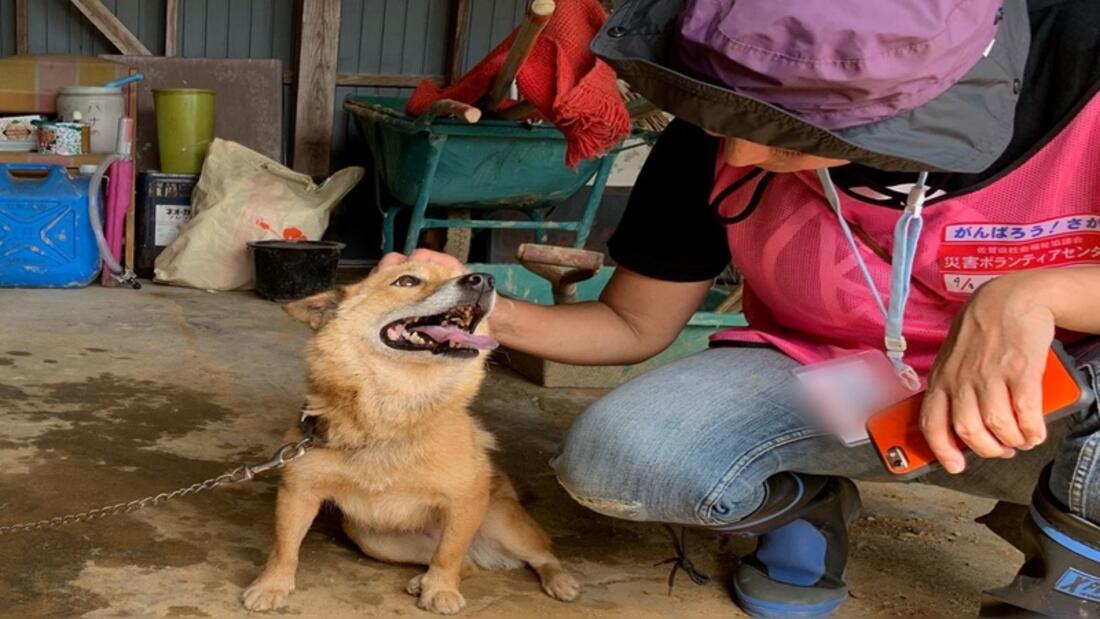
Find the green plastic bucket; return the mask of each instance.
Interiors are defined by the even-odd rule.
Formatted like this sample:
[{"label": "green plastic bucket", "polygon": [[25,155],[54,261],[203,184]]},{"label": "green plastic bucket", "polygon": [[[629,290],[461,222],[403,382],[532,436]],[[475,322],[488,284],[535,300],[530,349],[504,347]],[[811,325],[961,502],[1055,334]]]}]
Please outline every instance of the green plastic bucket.
[{"label": "green plastic bucket", "polygon": [[173,88],[173,89],[153,89],[161,172],[177,174],[199,174],[208,149],[214,137],[214,91],[203,89]]}]

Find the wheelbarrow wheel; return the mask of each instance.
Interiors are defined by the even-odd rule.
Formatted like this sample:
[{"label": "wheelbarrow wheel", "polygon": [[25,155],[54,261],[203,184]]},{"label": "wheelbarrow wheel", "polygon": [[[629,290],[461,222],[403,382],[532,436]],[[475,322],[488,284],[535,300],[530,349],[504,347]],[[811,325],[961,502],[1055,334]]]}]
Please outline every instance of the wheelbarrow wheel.
[{"label": "wheelbarrow wheel", "polygon": [[[447,228],[446,233],[446,242],[444,246],[444,252],[462,262],[468,262],[471,248],[473,228],[467,227]],[[468,221],[472,219],[472,212],[468,209],[456,209],[447,211],[447,219],[452,220],[463,220]]]}]

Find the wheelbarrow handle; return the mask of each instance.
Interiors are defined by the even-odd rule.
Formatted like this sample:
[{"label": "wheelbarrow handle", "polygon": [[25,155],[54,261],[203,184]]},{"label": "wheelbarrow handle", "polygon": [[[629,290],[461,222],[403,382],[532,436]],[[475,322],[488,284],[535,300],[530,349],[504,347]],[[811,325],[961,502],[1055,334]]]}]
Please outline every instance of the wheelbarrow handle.
[{"label": "wheelbarrow handle", "polygon": [[486,108],[491,112],[497,112],[519,70],[530,54],[538,38],[556,9],[554,0],[533,0],[528,10],[526,20],[520,25],[504,62],[486,98]]}]

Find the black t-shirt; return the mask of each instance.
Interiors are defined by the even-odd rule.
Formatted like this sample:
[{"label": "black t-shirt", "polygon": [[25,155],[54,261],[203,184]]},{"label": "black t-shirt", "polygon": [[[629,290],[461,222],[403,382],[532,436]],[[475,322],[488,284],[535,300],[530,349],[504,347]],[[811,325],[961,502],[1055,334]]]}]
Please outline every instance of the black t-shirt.
[{"label": "black t-shirt", "polygon": [[[623,218],[608,244],[610,255],[619,265],[648,277],[668,281],[704,281],[718,276],[730,261],[724,224],[716,219],[709,203],[720,140],[685,122],[674,119],[656,142],[633,188]],[[946,195],[927,201],[928,205],[993,182],[1022,163],[1063,128],[1095,94],[1100,84],[1100,3],[1095,0],[1030,0],[1032,42],[1016,113],[1013,137],[1005,152],[990,168],[979,174],[931,174],[929,185],[946,190]],[[902,208],[905,195],[889,190],[888,186],[915,181],[915,174],[881,172],[855,163],[830,170],[832,178],[841,190],[849,192],[852,187],[870,187],[889,197],[880,202],[885,207]]]}]

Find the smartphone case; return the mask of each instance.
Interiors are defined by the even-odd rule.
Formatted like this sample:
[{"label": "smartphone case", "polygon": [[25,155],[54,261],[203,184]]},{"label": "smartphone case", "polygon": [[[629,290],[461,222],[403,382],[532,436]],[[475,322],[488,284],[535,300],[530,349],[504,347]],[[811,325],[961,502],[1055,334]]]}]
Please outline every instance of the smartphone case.
[{"label": "smartphone case", "polygon": [[[868,434],[881,461],[889,472],[903,480],[916,479],[940,466],[921,432],[919,421],[924,394],[919,393],[873,415],[867,423]],[[1056,341],[1050,350],[1043,378],[1043,410],[1047,424],[1081,410],[1093,402],[1095,396],[1082,375],[1075,367],[1075,362],[1065,351],[1061,343]],[[966,453],[970,453],[967,447],[956,439],[956,443]]]}]

